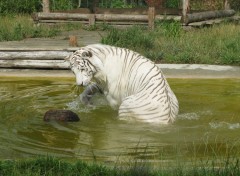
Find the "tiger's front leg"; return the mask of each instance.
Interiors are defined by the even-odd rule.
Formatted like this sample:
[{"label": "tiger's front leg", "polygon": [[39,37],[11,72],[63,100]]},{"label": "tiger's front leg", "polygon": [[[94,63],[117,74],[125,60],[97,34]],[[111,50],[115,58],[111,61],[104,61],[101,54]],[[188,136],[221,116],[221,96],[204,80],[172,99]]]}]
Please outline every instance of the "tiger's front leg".
[{"label": "tiger's front leg", "polygon": [[90,100],[91,100],[91,99],[94,95],[95,94],[99,92],[100,93],[102,93],[101,89],[96,85],[98,84],[93,83],[95,84],[92,84],[88,85],[82,93],[81,95],[80,93],[80,99],[82,103],[86,105],[90,105],[92,104]]}]

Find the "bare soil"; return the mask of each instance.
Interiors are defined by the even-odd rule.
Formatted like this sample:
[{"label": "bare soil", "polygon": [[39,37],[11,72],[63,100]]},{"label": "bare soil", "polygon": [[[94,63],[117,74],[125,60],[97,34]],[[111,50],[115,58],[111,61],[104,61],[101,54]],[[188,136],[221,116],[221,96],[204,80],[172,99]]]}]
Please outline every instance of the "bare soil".
[{"label": "bare soil", "polygon": [[70,47],[69,44],[69,36],[74,35],[77,37],[77,41],[79,46],[83,46],[96,43],[100,43],[101,39],[101,36],[105,34],[104,32],[100,31],[101,32],[95,31],[89,31],[81,29],[80,30],[64,32],[62,33],[58,36],[51,38],[31,38],[25,39],[21,41],[14,41],[0,42],[0,50],[11,49],[27,48],[32,49],[45,49],[43,48],[52,49],[65,49]]}]

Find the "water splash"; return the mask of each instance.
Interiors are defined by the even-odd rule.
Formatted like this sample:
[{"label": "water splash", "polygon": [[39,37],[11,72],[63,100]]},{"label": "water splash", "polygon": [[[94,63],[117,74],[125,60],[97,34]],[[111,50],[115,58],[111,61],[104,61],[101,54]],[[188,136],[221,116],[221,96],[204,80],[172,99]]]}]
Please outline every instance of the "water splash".
[{"label": "water splash", "polygon": [[86,113],[92,112],[91,111],[96,107],[92,106],[87,106],[85,105],[81,102],[79,97],[76,98],[76,99],[68,103],[66,103],[67,109],[74,111]]},{"label": "water splash", "polygon": [[212,111],[208,110],[207,111],[203,111],[193,112],[180,114],[178,115],[178,119],[185,120],[198,120],[202,117],[206,116],[210,116],[214,113]]},{"label": "water splash", "polygon": [[198,120],[200,117],[201,116],[197,113],[186,113],[178,115],[178,119],[185,120]]},{"label": "water splash", "polygon": [[210,122],[209,124],[212,129],[229,129],[231,130],[240,129],[240,123],[234,123],[220,122]]}]

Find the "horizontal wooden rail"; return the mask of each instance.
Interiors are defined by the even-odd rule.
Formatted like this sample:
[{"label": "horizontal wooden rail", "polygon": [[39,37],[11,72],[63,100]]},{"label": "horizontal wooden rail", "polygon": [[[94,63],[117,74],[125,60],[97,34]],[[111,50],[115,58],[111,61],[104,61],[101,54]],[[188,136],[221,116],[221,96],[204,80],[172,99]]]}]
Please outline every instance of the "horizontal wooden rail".
[{"label": "horizontal wooden rail", "polygon": [[[99,21],[106,22],[118,22],[122,23],[123,22],[127,22],[128,24],[132,22],[148,22],[148,15],[144,15],[124,14],[86,14],[66,13],[44,13],[38,12],[40,13],[35,13],[33,16],[34,21],[39,22],[59,22],[57,21],[64,22],[72,22],[79,21],[83,23],[88,23],[91,25],[95,23],[96,22],[101,22]],[[175,15],[155,15],[155,19],[158,20],[174,20],[179,21],[181,20],[181,16]]]},{"label": "horizontal wooden rail", "polygon": [[40,69],[68,69],[69,67],[69,63],[63,60],[0,60],[0,68],[23,68]]},{"label": "horizontal wooden rail", "polygon": [[17,59],[24,60],[56,60],[63,59],[69,55],[70,53],[70,51],[0,51],[0,60],[13,60]]},{"label": "horizontal wooden rail", "polygon": [[188,23],[203,21],[216,18],[230,17],[234,15],[235,13],[235,11],[233,10],[219,10],[215,11],[211,11],[201,12],[189,14],[187,14],[184,22],[186,24],[190,24]]},{"label": "horizontal wooden rail", "polygon": [[90,15],[93,15],[91,14],[86,14],[70,13],[44,13],[41,12],[33,14],[32,18],[36,21],[41,20],[78,20],[76,21],[83,20],[89,20]]},{"label": "horizontal wooden rail", "polygon": [[54,50],[50,51],[44,50],[42,49],[37,51],[35,50],[26,50],[26,48],[21,48],[18,50],[14,49],[10,49],[0,50],[0,68],[22,68],[43,69],[65,69],[69,68],[69,63],[63,60],[78,48],[71,48],[64,50]]}]

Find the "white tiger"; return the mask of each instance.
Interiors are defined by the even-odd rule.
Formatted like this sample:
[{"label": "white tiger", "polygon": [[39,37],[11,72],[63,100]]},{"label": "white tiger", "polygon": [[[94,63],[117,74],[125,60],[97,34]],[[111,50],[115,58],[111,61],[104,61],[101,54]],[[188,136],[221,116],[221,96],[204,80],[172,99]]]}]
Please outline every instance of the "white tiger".
[{"label": "white tiger", "polygon": [[[82,94],[81,96],[83,102],[87,103],[93,94],[98,91],[103,92],[112,108],[119,109],[118,113],[119,118],[123,118],[130,117],[139,121],[155,123],[167,124],[174,121],[178,113],[178,101],[168,84],[159,67],[155,65],[152,61],[137,53],[128,49],[105,45],[99,44],[92,45],[89,45],[81,48],[66,58],[70,63],[71,70],[72,70],[76,77],[76,81],[77,85],[88,86]],[[92,79],[96,80],[94,84],[91,81]]]}]

